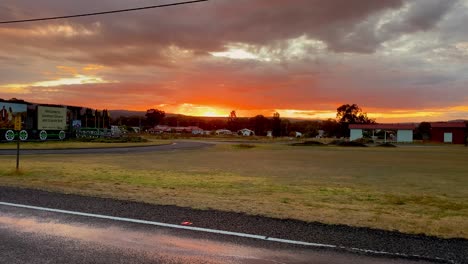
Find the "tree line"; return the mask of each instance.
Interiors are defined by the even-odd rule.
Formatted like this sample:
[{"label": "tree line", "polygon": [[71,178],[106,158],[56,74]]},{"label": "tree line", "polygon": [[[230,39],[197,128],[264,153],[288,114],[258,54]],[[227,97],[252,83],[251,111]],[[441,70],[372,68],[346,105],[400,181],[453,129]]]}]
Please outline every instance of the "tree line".
[{"label": "tree line", "polygon": [[[237,117],[234,110],[228,117],[202,117],[179,115],[169,115],[168,117],[164,111],[156,109],[149,109],[144,117],[138,116],[122,117],[112,120],[112,124],[117,125],[123,125],[143,128],[148,129],[157,125],[178,126],[196,126],[204,130],[228,129],[234,132],[246,128],[254,131],[257,136],[266,136],[268,131],[272,131],[273,136],[290,136],[297,131],[302,133],[307,137],[316,137],[321,131],[324,137],[349,137],[349,124],[371,124],[376,122],[368,117],[357,104],[344,104],[337,108],[336,118],[332,118],[324,120],[298,120],[282,118],[276,113],[269,117],[262,115],[257,115],[253,117]],[[430,132],[430,125],[426,122],[422,122],[415,132],[415,139],[426,138]]]}]

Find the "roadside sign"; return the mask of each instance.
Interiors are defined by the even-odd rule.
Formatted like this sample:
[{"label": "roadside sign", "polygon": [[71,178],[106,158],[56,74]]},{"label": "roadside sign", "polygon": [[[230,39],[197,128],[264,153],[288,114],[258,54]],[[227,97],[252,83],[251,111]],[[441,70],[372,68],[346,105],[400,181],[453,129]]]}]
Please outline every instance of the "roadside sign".
[{"label": "roadside sign", "polygon": [[15,116],[14,125],[14,129],[17,131],[21,130],[22,126],[22,124],[21,115],[17,115]]}]

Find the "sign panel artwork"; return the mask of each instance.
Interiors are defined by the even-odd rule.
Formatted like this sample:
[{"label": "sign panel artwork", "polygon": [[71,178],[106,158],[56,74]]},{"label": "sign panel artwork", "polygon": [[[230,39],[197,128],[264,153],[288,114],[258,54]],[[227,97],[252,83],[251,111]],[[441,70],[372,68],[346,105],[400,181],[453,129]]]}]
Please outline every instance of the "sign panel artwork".
[{"label": "sign panel artwork", "polygon": [[5,129],[13,129],[15,126],[15,118],[16,116],[20,116],[25,117],[27,112],[27,105],[25,104],[18,104],[14,103],[0,102],[0,128]]},{"label": "sign panel artwork", "polygon": [[66,120],[67,110],[65,107],[59,108],[61,107],[54,107],[38,106],[38,130],[65,130],[67,127]]}]

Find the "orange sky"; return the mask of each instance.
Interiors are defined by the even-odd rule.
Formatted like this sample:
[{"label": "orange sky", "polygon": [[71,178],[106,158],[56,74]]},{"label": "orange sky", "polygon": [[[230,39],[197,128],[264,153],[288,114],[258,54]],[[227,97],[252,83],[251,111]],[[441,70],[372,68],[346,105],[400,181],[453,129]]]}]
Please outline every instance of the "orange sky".
[{"label": "orange sky", "polygon": [[[389,0],[383,1],[366,0],[344,1],[296,0],[292,1],[272,0],[220,0],[190,5],[97,17],[18,24],[0,24],[0,98],[8,99],[14,97],[41,103],[69,104],[97,108],[140,110],[156,108],[173,113],[209,116],[226,116],[235,109],[239,116],[270,115],[277,111],[284,117],[320,119],[335,117],[336,108],[342,104],[355,103],[379,122],[433,121],[440,120],[468,119],[468,33],[458,25],[468,23],[468,0],[422,1]],[[39,3],[23,0],[0,2],[0,19],[5,20],[71,14],[135,7],[136,3],[120,0],[104,2],[44,0]],[[137,1],[139,6],[155,4],[148,0]]]}]

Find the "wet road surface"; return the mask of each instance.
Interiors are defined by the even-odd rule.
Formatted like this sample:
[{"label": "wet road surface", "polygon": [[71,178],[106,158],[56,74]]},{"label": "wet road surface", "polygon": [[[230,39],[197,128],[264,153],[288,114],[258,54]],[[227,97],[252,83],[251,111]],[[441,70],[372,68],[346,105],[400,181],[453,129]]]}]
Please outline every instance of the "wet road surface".
[{"label": "wet road surface", "polygon": [[207,235],[191,231],[157,227],[131,223],[124,223],[101,219],[96,219],[89,217],[73,216],[50,212],[44,212],[21,208],[17,208],[0,205],[0,259],[0,263],[248,263],[252,264],[299,263],[360,263],[364,264],[385,263],[430,263],[430,262],[391,258],[373,257],[330,250],[318,249],[310,247],[285,245],[277,243],[258,242],[251,239],[230,239],[220,235]]}]

